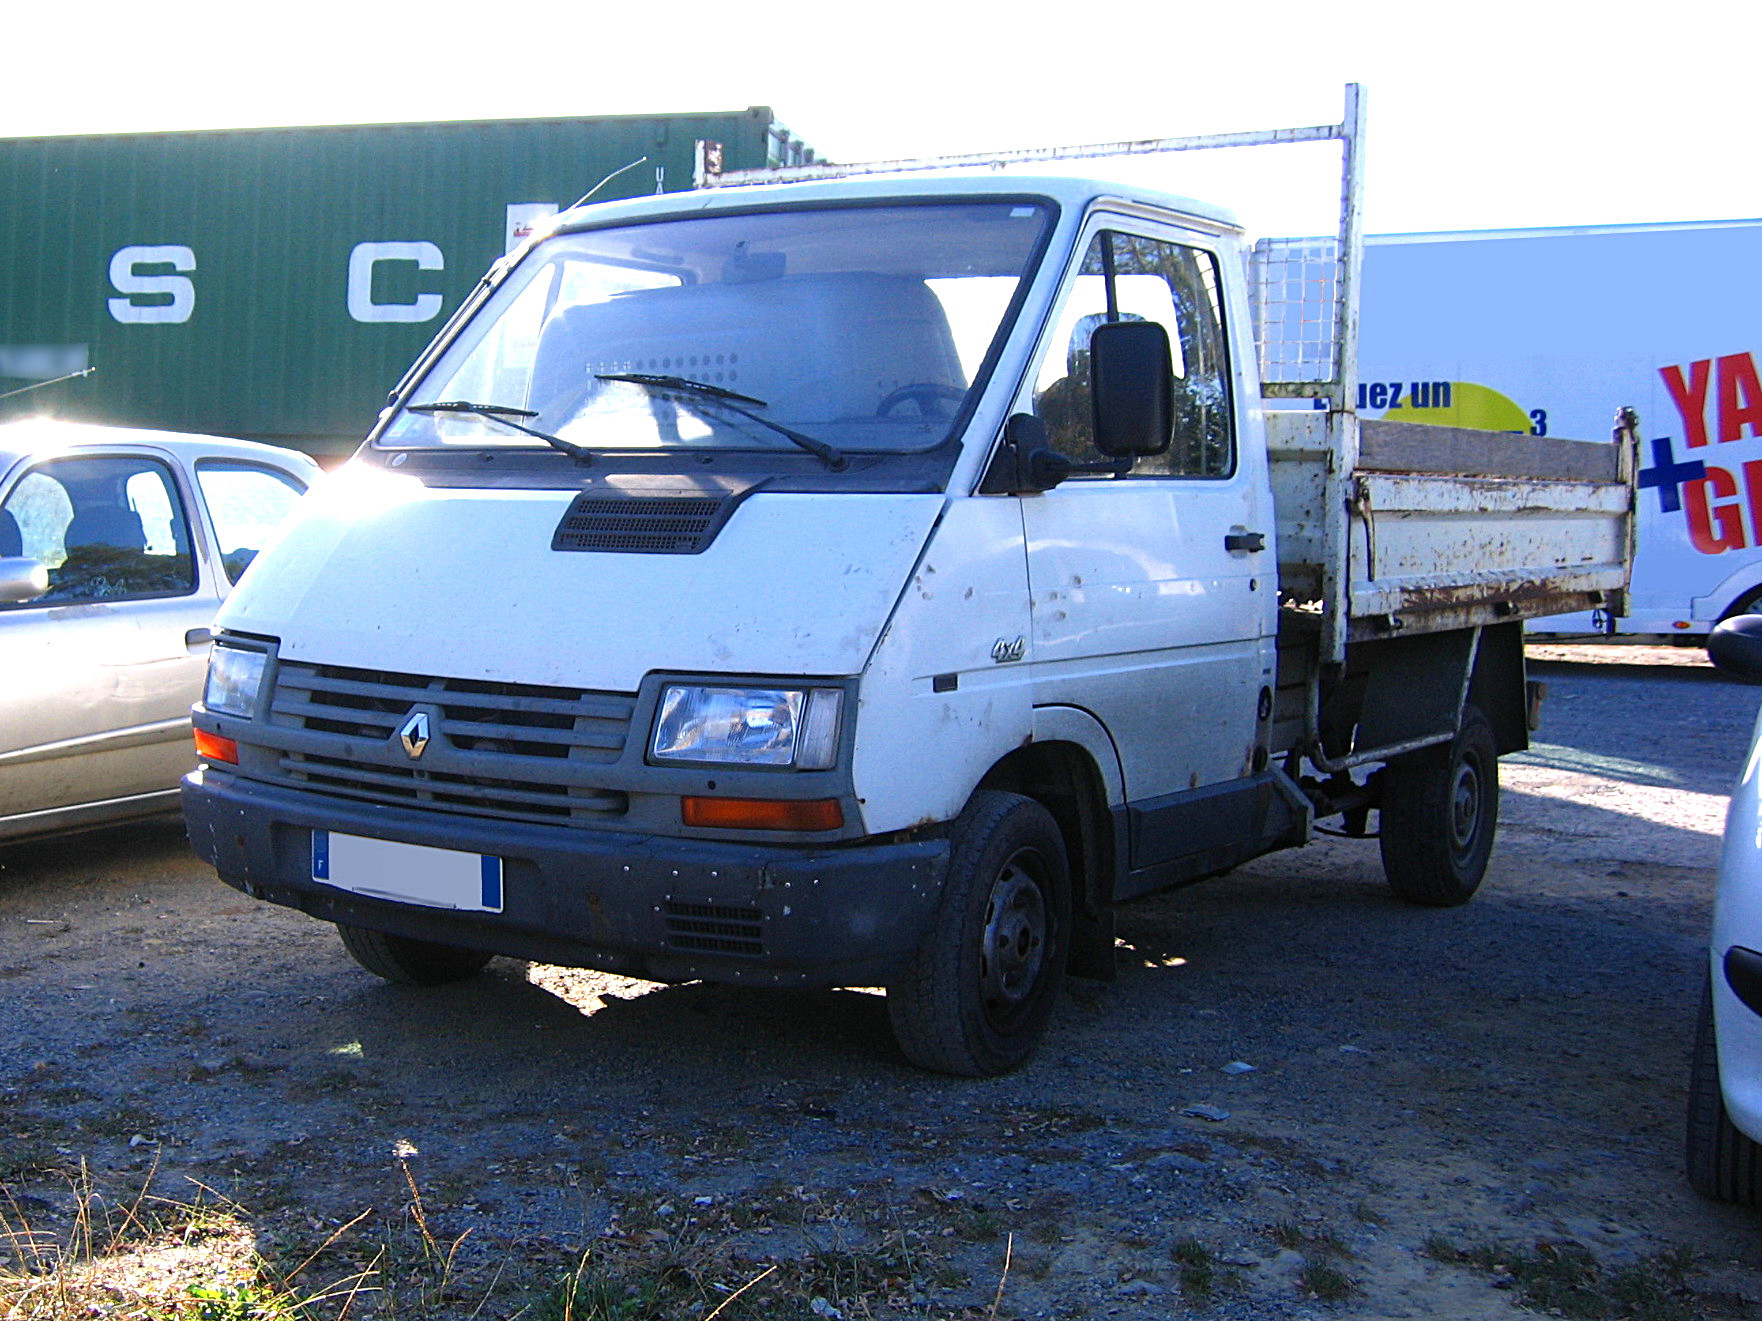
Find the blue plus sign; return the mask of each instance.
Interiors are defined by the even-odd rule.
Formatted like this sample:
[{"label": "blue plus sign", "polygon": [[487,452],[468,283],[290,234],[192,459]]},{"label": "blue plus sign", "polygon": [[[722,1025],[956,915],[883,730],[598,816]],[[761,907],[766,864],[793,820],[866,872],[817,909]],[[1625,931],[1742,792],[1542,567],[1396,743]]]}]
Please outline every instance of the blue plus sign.
[{"label": "blue plus sign", "polygon": [[1651,440],[1654,466],[1640,470],[1637,483],[1641,489],[1654,488],[1658,490],[1662,512],[1678,512],[1681,508],[1680,486],[1685,483],[1706,478],[1706,465],[1700,460],[1678,463],[1674,460],[1670,437],[1656,437]]}]

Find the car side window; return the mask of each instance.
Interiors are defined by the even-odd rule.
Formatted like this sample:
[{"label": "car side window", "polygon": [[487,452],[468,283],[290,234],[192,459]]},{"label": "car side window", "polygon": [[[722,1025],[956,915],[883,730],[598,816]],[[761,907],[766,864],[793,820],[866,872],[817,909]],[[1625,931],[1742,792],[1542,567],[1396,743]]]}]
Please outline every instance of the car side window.
[{"label": "car side window", "polygon": [[1209,252],[1173,242],[1105,230],[1094,237],[1061,307],[1035,383],[1032,409],[1046,424],[1054,450],[1080,463],[1101,462],[1107,458],[1095,448],[1089,372],[1090,339],[1096,326],[1110,321],[1145,320],[1160,322],[1169,332],[1174,379],[1174,415],[1171,443],[1167,451],[1135,460],[1132,475],[1198,478],[1228,478],[1235,470],[1236,456],[1217,259]]},{"label": "car side window", "polygon": [[230,461],[201,460],[196,468],[197,483],[217,540],[222,563],[229,582],[235,583],[287,516],[305,488],[291,476],[271,468]]},{"label": "car side window", "polygon": [[187,516],[173,477],[164,464],[139,456],[61,458],[40,464],[18,482],[0,507],[0,529],[17,533],[18,553],[41,562],[48,570],[49,592],[24,604],[30,606],[182,595],[195,591],[196,576]]}]

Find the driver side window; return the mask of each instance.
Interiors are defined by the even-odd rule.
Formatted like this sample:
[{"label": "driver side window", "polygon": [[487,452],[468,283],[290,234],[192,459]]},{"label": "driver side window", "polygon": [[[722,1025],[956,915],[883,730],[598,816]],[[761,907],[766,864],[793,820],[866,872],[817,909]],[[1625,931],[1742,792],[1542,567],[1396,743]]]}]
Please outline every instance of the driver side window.
[{"label": "driver side window", "polygon": [[1034,386],[1033,412],[1046,424],[1053,449],[1080,464],[1106,460],[1095,445],[1089,373],[1090,339],[1097,324],[1144,319],[1161,323],[1169,333],[1174,380],[1174,414],[1171,443],[1165,453],[1137,458],[1131,475],[1201,478],[1228,478],[1236,468],[1226,347],[1216,258],[1208,252],[1163,240],[1104,230],[1093,239],[1060,310]]}]

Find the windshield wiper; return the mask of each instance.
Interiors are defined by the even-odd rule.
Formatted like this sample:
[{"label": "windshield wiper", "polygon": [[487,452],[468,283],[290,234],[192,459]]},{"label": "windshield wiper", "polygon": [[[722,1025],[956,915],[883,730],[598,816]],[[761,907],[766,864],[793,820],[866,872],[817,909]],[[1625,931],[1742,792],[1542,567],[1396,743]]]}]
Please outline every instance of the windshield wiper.
[{"label": "windshield wiper", "polygon": [[406,411],[425,413],[456,413],[473,415],[508,427],[523,434],[539,439],[579,461],[588,462],[593,459],[593,452],[572,442],[512,420],[517,417],[528,418],[539,416],[535,411],[511,406],[460,400],[437,401],[439,402],[406,405]]},{"label": "windshield wiper", "polygon": [[646,386],[675,389],[723,399],[747,403],[761,407],[768,406],[766,401],[713,384],[673,375],[645,373],[603,373],[595,375],[598,380],[631,382]]},{"label": "windshield wiper", "polygon": [[740,407],[738,401],[766,407],[765,401],[709,383],[676,376],[641,373],[606,373],[595,375],[598,380],[628,382],[656,390],[669,390],[692,396],[701,396],[703,400],[744,418],[787,438],[799,447],[821,459],[833,471],[842,471],[849,466],[849,459],[832,445]]}]

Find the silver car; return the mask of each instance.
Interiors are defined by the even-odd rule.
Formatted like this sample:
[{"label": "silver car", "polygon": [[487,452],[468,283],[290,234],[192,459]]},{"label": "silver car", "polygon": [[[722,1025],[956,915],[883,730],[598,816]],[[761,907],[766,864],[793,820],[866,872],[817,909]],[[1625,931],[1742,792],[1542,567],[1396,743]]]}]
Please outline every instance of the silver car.
[{"label": "silver car", "polygon": [[291,450],[215,437],[99,427],[32,419],[0,426],[0,840],[73,829],[177,810],[179,778],[195,764],[189,710],[203,688],[211,623],[221,601],[320,470],[310,458]]}]

